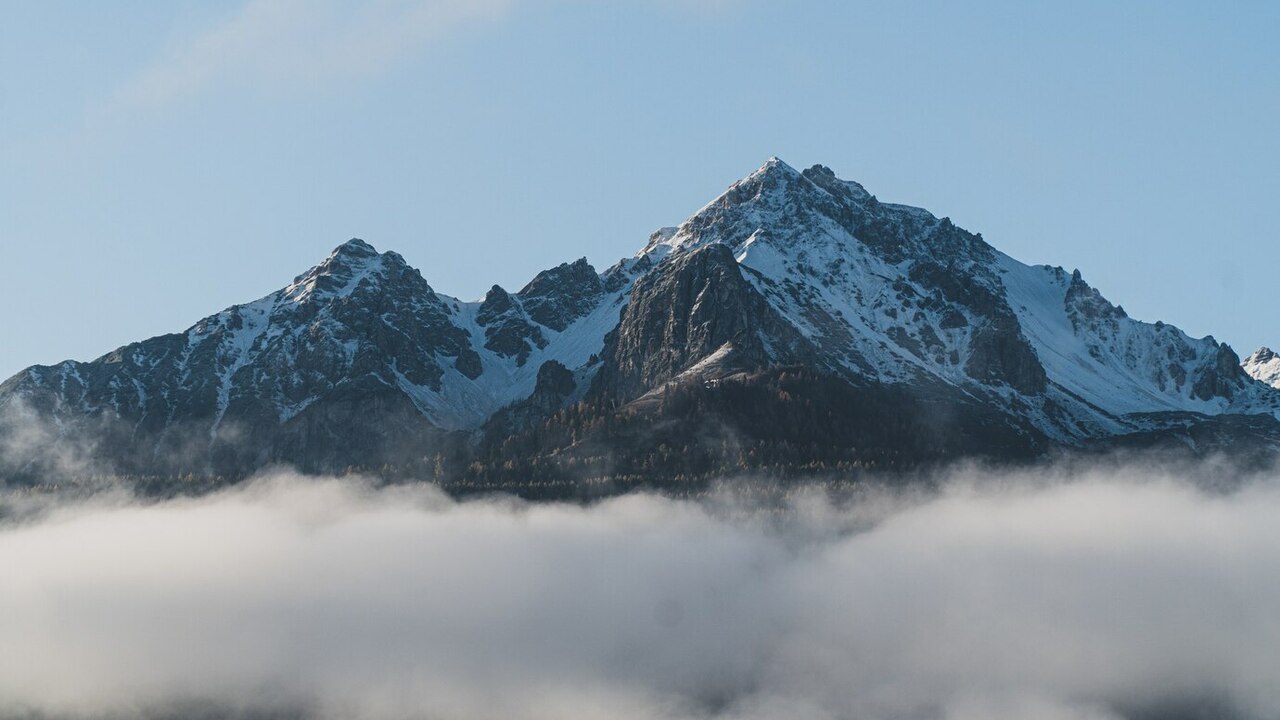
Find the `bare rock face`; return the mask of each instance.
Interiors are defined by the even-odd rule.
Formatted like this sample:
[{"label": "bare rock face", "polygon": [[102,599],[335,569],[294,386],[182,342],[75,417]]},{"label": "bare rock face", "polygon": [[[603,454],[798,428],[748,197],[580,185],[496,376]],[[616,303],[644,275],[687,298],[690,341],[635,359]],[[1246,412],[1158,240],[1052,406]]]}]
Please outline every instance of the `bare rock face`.
[{"label": "bare rock face", "polygon": [[605,289],[600,277],[584,257],[572,263],[566,263],[538,274],[519,294],[520,300],[529,317],[539,324],[557,331],[562,331],[571,323],[591,310]]},{"label": "bare rock face", "polygon": [[561,399],[569,397],[575,390],[577,385],[572,372],[562,364],[556,361],[547,361],[539,368],[534,396]]},{"label": "bare rock face", "polygon": [[515,357],[518,365],[524,365],[532,351],[546,347],[547,341],[539,326],[532,321],[517,300],[499,286],[494,285],[486,295],[477,314],[477,324],[484,328],[486,341],[484,347],[504,357]]},{"label": "bare rock face", "polygon": [[[801,341],[795,332],[787,328],[746,278],[727,245],[714,244],[672,258],[636,283],[618,327],[608,336],[603,354],[603,365],[592,392],[629,400],[720,352],[735,368],[761,367],[794,354]],[[776,353],[771,353],[765,339],[776,336]]]},{"label": "bare rock face", "polygon": [[1006,384],[1025,395],[1032,395],[1044,391],[1048,378],[1035,352],[1021,332],[1020,327],[1011,314],[1001,314],[984,322],[972,336],[970,357],[965,366],[965,370],[972,378],[989,383],[995,382]]},{"label": "bare rock face", "polygon": [[1210,400],[1217,398],[1233,399],[1236,393],[1246,387],[1250,379],[1241,367],[1240,359],[1232,349],[1224,343],[1218,346],[1213,362],[1202,369],[1193,389],[1194,396],[1202,400]]}]

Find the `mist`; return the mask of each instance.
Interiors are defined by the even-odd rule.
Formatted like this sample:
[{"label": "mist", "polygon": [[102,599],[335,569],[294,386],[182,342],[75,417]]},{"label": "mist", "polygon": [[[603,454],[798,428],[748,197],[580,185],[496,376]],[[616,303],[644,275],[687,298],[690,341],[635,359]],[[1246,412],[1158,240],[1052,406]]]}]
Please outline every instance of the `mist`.
[{"label": "mist", "polygon": [[455,502],[428,486],[376,489],[359,481],[305,479],[282,472],[209,497],[143,503],[119,494],[11,513],[0,527],[0,717],[106,718],[143,716],[498,719],[800,718],[1077,720],[1280,716],[1280,481],[1265,477],[1229,491],[1205,491],[1201,467],[1180,473],[1119,465],[1057,473],[956,471],[926,490],[866,489],[839,499],[817,489],[790,491],[780,505],[757,505],[729,488],[699,502],[636,494],[588,505],[528,504],[504,498]]}]

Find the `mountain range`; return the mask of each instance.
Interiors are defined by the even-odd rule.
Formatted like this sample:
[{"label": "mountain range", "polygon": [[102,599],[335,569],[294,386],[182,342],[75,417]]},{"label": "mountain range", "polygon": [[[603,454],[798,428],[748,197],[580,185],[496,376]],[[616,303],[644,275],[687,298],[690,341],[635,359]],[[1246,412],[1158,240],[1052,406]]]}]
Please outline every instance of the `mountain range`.
[{"label": "mountain range", "polygon": [[1079,271],[1023,264],[987,244],[983,238],[923,209],[887,203],[821,165],[800,172],[774,157],[680,224],[656,231],[636,254],[600,272],[582,259],[542,271],[516,293],[495,285],[477,302],[441,295],[399,255],[353,238],[278,292],[202,319],[186,330],[126,345],[92,361],[29,367],[0,385],[0,475],[16,483],[89,472],[148,478],[235,480],[271,464],[288,464],[309,472],[353,471],[429,479],[460,490],[508,489],[532,495],[614,491],[637,484],[680,485],[738,472],[783,476],[906,469],[958,459],[1029,460],[1057,453],[1154,446],[1267,458],[1280,447],[1280,357],[1263,347],[1244,360],[1214,337],[1192,338],[1171,324],[1134,320],[1086,282]]}]

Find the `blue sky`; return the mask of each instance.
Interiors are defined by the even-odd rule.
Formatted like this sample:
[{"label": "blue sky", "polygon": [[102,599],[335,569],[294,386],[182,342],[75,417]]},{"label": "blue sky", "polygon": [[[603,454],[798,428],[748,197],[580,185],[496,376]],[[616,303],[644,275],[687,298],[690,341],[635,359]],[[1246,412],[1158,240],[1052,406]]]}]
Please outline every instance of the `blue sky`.
[{"label": "blue sky", "polygon": [[822,162],[887,201],[920,205],[952,219],[1020,260],[1071,267],[1137,318],[1170,322],[1197,336],[1212,333],[1245,354],[1261,343],[1278,344],[1280,124],[1280,3],[1062,3],[770,2],[762,0],[250,0],[240,3],[45,0],[0,7],[0,377],[30,364],[92,358],[128,341],[185,328],[205,314],[267,294],[355,235],[404,255],[439,291],[474,299],[495,282],[515,290],[540,269],[585,255],[599,268],[634,252],[658,226],[675,224],[773,154],[800,168]]}]

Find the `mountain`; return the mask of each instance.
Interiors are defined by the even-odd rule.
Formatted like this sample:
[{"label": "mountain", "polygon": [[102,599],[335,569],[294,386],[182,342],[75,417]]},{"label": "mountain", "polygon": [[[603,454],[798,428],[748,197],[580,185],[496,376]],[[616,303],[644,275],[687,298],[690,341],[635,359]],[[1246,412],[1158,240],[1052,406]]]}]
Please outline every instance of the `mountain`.
[{"label": "mountain", "polygon": [[1267,347],[1261,347],[1243,361],[1242,366],[1246,373],[1253,378],[1272,387],[1280,388],[1280,356]]},{"label": "mountain", "polygon": [[1072,271],[1020,263],[950,221],[918,208],[886,203],[820,165],[799,172],[774,157],[679,225],[657,231],[637,254],[600,273],[583,259],[543,271],[516,293],[494,285],[477,303],[441,295],[398,255],[352,239],[279,292],[204,318],[186,331],[125,346],[96,360],[28,368],[0,386],[0,473],[26,478],[68,467],[142,475],[243,475],[270,463],[290,463],[312,472],[348,468],[414,474],[473,488],[699,478],[737,470],[792,474],[873,467],[907,467],[965,457],[1026,458],[1069,449],[1169,443],[1202,452],[1239,446],[1269,452],[1280,446],[1279,358],[1261,349],[1242,364],[1231,348],[1209,337],[1193,339],[1171,325],[1133,320]]},{"label": "mountain", "polygon": [[167,474],[197,472],[232,474],[276,462],[294,463],[310,469],[378,465],[418,456],[420,445],[440,442],[450,431],[475,428],[500,408],[532,392],[540,365],[549,359],[582,365],[615,322],[628,274],[624,263],[602,278],[583,261],[547,270],[514,295],[495,286],[481,303],[465,303],[439,294],[395,252],[381,253],[356,238],[335,249],[327,259],[275,293],[202,319],[184,332],[133,343],[94,360],[28,368],[0,386],[0,433],[7,423],[9,438],[32,434],[28,427],[38,421],[45,426],[39,441],[7,453],[10,473],[42,455],[64,456],[65,446],[108,464],[116,472]]}]

